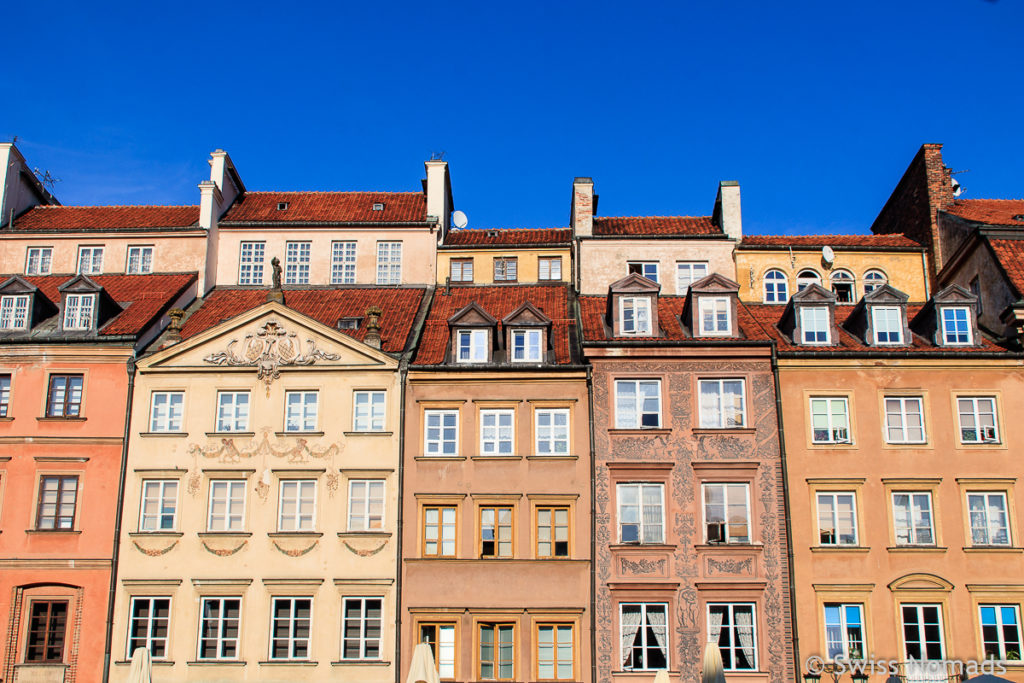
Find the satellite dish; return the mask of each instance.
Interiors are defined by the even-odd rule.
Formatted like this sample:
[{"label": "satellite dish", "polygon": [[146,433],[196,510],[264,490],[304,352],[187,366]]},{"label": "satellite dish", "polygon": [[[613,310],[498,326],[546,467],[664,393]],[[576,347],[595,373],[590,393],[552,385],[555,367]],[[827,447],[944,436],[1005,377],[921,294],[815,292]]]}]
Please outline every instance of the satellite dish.
[{"label": "satellite dish", "polygon": [[461,229],[466,227],[468,224],[468,217],[463,211],[455,210],[452,215],[453,225],[457,228]]},{"label": "satellite dish", "polygon": [[951,182],[952,192],[954,197],[958,197],[962,194],[963,190],[961,185],[955,178],[951,178]]},{"label": "satellite dish", "polygon": [[829,246],[825,245],[822,249],[822,259],[825,264],[830,265],[834,262],[835,258],[834,250]]}]

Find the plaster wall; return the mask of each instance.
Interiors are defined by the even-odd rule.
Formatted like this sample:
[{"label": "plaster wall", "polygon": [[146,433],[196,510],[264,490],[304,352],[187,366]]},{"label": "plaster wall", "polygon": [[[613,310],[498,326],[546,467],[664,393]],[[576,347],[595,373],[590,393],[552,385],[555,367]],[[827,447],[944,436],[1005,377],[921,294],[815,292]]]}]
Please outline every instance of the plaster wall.
[{"label": "plaster wall", "polygon": [[473,259],[473,282],[477,284],[494,284],[494,259],[500,257],[517,256],[517,282],[521,284],[539,282],[539,257],[561,257],[561,277],[555,281],[568,281],[571,273],[570,252],[569,247],[558,249],[536,249],[526,250],[495,247],[497,248],[473,250],[439,250],[437,258],[437,284],[444,284],[451,272],[450,263],[451,259]]},{"label": "plaster wall", "polygon": [[988,247],[982,242],[978,240],[965,258],[959,260],[955,271],[942,273],[942,287],[956,283],[971,292],[970,283],[976,276],[978,280],[982,307],[978,319],[979,326],[1000,335],[1013,335],[1015,331],[1012,325],[1007,325],[1000,320],[1000,314],[1008,307],[1018,300],[1011,289],[1000,266],[996,261]]},{"label": "plaster wall", "polygon": [[105,233],[53,233],[26,235],[16,234],[3,235],[3,247],[0,251],[0,272],[24,274],[26,270],[28,249],[32,247],[52,247],[51,273],[77,273],[79,246],[103,246],[104,251],[102,268],[104,274],[127,273],[127,254],[129,246],[153,246],[153,272],[198,272],[201,277],[205,269],[205,233],[196,231],[177,233],[138,233],[129,235]]},{"label": "plaster wall", "polygon": [[677,262],[706,261],[708,265],[708,274],[715,272],[734,280],[736,271],[733,259],[733,250],[736,243],[731,240],[689,240],[685,238],[629,240],[631,239],[581,239],[579,267],[581,276],[580,294],[607,295],[608,286],[628,274],[628,263],[634,261],[657,262],[662,295],[686,294],[678,290],[676,278]]}]

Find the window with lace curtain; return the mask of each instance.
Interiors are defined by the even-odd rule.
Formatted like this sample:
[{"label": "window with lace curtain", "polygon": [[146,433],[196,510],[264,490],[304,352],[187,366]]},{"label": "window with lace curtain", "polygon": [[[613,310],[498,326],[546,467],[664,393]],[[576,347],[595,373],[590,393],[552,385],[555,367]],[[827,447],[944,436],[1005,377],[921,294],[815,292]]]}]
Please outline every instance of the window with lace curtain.
[{"label": "window with lace curtain", "polygon": [[668,650],[667,603],[620,603],[620,635],[622,670],[629,671],[669,669]]},{"label": "window with lace curtain", "polygon": [[637,483],[624,483],[617,486],[617,494],[619,529],[619,542],[624,543],[664,543],[664,488],[662,484]]},{"label": "window with lace curtain", "polygon": [[757,661],[755,607],[753,603],[708,603],[708,641],[718,643],[725,671],[753,671],[757,669]]}]

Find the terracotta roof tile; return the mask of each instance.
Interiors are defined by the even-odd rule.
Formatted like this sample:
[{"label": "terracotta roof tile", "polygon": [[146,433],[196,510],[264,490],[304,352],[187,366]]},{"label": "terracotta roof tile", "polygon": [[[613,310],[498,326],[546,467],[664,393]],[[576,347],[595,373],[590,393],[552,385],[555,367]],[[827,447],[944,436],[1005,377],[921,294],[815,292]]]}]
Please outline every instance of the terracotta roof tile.
[{"label": "terracotta roof tile", "polygon": [[[220,223],[271,222],[301,223],[306,222],[394,223],[421,222],[426,221],[426,195],[420,192],[247,192],[228,210]],[[383,203],[384,209],[380,211],[373,211],[373,203]],[[279,210],[278,205],[283,202],[289,204],[287,209]]]},{"label": "terracotta roof tile", "polygon": [[1024,227],[1024,220],[1015,219],[1015,216],[1024,215],[1024,199],[969,199],[967,200],[956,200],[952,206],[944,210],[948,213],[969,220],[984,223],[1002,225],[1019,225]]},{"label": "terracotta roof tile", "polygon": [[743,237],[740,247],[757,246],[799,247],[820,248],[826,246],[835,247],[861,247],[875,249],[890,247],[911,248],[924,248],[920,244],[901,234],[887,234],[883,235],[751,235]]},{"label": "terracotta roof tile", "polygon": [[572,235],[570,228],[547,228],[543,229],[474,229],[452,230],[445,237],[444,246],[480,245],[485,246],[522,246],[567,243],[571,241]]},{"label": "terracotta roof tile", "polygon": [[[586,341],[624,341],[635,342],[647,339],[653,341],[690,341],[702,339],[685,335],[679,320],[685,304],[686,296],[658,296],[658,318],[662,336],[657,338],[648,338],[632,336],[624,337],[614,337],[606,335],[605,320],[607,309],[607,296],[581,296],[579,300],[583,331],[583,335]],[[738,302],[738,320],[740,329],[744,335],[744,340],[763,341],[769,339],[756,320],[752,317],[743,303]],[[720,337],[710,339],[720,340]]]},{"label": "terracotta roof tile", "polygon": [[725,235],[720,227],[714,224],[710,216],[655,216],[651,217],[594,217],[593,234],[599,236],[658,235]]},{"label": "terracotta roof tile", "polygon": [[998,239],[989,237],[988,240],[1000,263],[1016,290],[1018,296],[1024,296],[1024,240],[1010,239]]},{"label": "terracotta roof tile", "polygon": [[14,220],[14,231],[60,230],[71,231],[95,231],[119,229],[132,229],[190,227],[198,225],[199,206],[100,206],[96,207],[39,205],[33,208]]}]

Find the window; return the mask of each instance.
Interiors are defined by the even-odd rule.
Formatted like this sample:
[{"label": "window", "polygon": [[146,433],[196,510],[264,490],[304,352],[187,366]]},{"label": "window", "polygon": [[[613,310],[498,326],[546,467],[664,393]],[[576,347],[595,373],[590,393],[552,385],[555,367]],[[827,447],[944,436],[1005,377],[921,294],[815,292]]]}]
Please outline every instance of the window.
[{"label": "window", "polygon": [[65,601],[51,600],[33,600],[30,605],[30,614],[27,635],[27,645],[25,653],[25,661],[31,663],[61,663],[63,659],[68,612],[69,603]]},{"label": "window", "polygon": [[978,276],[976,276],[969,281],[969,290],[977,299],[977,312],[979,316],[983,313],[983,304],[981,296],[980,282]]},{"label": "window", "polygon": [[93,327],[93,317],[96,298],[96,294],[67,294],[65,298],[65,307],[62,327],[66,330],[87,330]]},{"label": "window", "polygon": [[479,680],[496,680],[509,681],[514,679],[514,662],[515,658],[514,629],[514,624],[479,624]]},{"label": "window", "polygon": [[359,432],[374,431],[384,431],[385,427],[386,400],[386,391],[355,391],[354,396],[354,412],[353,431]]},{"label": "window", "polygon": [[817,507],[819,538],[819,546],[840,546],[845,545],[854,546],[858,545],[855,499],[855,494],[851,492],[818,492],[817,497]]},{"label": "window", "polygon": [[621,325],[620,330],[622,335],[650,335],[652,326],[651,321],[651,297],[620,297],[619,300]]},{"label": "window", "polygon": [[620,632],[622,669],[628,671],[668,669],[668,646],[667,605],[662,603],[620,603]]},{"label": "window", "polygon": [[981,630],[985,659],[993,659],[1001,661],[1020,661],[1022,648],[1020,630],[1019,609],[1018,605],[979,605]]},{"label": "window", "polygon": [[540,624],[537,628],[537,644],[536,648],[537,678],[542,681],[555,680],[575,680],[574,671],[574,647],[573,626],[569,624]]},{"label": "window", "polygon": [[805,269],[798,272],[797,277],[797,291],[802,291],[812,284],[821,284],[821,279],[818,273],[812,269]]},{"label": "window", "polygon": [[126,271],[129,274],[147,274],[153,272],[153,258],[154,248],[151,246],[133,246],[128,248],[127,266]]},{"label": "window", "polygon": [[538,559],[569,558],[569,507],[563,506],[539,506],[537,510],[537,542],[536,555]]},{"label": "window", "polygon": [[847,398],[843,397],[830,398],[826,397],[810,398],[810,407],[812,426],[812,442],[816,444],[848,444],[852,442],[849,426],[849,412]]},{"label": "window", "polygon": [[732,671],[757,670],[756,636],[756,626],[754,618],[754,605],[747,603],[708,603],[709,642],[717,642],[722,659],[724,671]]},{"label": "window", "polygon": [[536,409],[535,416],[536,455],[569,455],[569,409]]},{"label": "window", "polygon": [[42,476],[40,482],[36,523],[36,530],[73,530],[75,521],[77,496],[79,480],[77,476]]},{"label": "window", "polygon": [[788,302],[788,280],[783,271],[776,269],[771,269],[765,273],[763,282],[764,292],[763,301],[767,304],[779,304]]},{"label": "window", "polygon": [[103,253],[104,249],[101,245],[97,247],[79,247],[78,269],[78,273],[85,274],[98,274],[102,273]]},{"label": "window", "polygon": [[659,544],[665,542],[664,527],[664,486],[660,484],[636,483],[617,484],[617,496],[620,543],[652,543]]},{"label": "window", "polygon": [[265,247],[265,242],[242,242],[241,246],[238,285],[263,285],[263,270]]},{"label": "window", "polygon": [[511,558],[513,554],[513,508],[509,506],[485,506],[480,508],[480,537],[479,558]]},{"label": "window", "polygon": [[901,546],[910,545],[934,545],[935,541],[932,521],[931,496],[930,492],[893,492],[892,497],[896,544]]},{"label": "window", "polygon": [[309,284],[311,242],[302,241],[300,242],[286,242],[286,257],[285,284]]},{"label": "window", "polygon": [[278,532],[311,532],[315,530],[316,505],[316,480],[284,480],[280,481]]},{"label": "window", "polygon": [[996,419],[996,411],[995,398],[987,397],[958,397],[957,402],[958,408],[961,442],[966,444],[977,443],[999,443],[999,436]]},{"label": "window", "polygon": [[424,412],[425,434],[424,441],[425,445],[424,454],[430,456],[456,456],[458,451],[458,410],[428,410]]},{"label": "window", "polygon": [[423,510],[424,533],[423,538],[423,556],[428,557],[454,557],[456,553],[456,530],[457,508],[452,506],[425,506]]},{"label": "window", "polygon": [[513,362],[541,362],[542,358],[542,347],[543,331],[539,329],[522,329],[512,331]]},{"label": "window", "polygon": [[231,660],[237,659],[241,614],[240,610],[241,598],[203,597],[201,604],[201,612],[198,660],[226,659]]},{"label": "window", "polygon": [[825,603],[824,608],[827,657],[830,661],[839,656],[846,660],[859,660],[865,657],[864,638],[863,613],[862,604],[847,604]]},{"label": "window", "polygon": [[425,642],[430,646],[439,676],[442,680],[455,679],[456,646],[455,633],[456,627],[454,623],[420,623],[419,628],[420,637],[418,642]]},{"label": "window", "polygon": [[356,242],[352,241],[332,241],[331,284],[356,284]]},{"label": "window", "polygon": [[538,279],[543,281],[550,280],[558,281],[562,280],[561,257],[538,257]]},{"label": "window", "polygon": [[450,262],[450,280],[453,282],[473,282],[473,269],[474,263],[473,259],[452,259]]},{"label": "window", "polygon": [[855,299],[854,294],[854,278],[852,274],[845,270],[836,270],[830,276],[832,290],[835,295],[838,303],[853,303]]},{"label": "window", "polygon": [[865,273],[863,280],[863,289],[865,295],[879,288],[887,283],[887,277],[881,270],[870,270]]},{"label": "window", "polygon": [[29,302],[30,298],[28,295],[5,295],[0,298],[0,330],[22,330],[27,329],[28,325]]},{"label": "window", "polygon": [[886,442],[891,443],[925,443],[925,429],[923,419],[923,400],[919,397],[885,397],[886,421]]},{"label": "window", "polygon": [[500,257],[494,259],[494,282],[509,281],[513,282],[517,280],[517,257]]},{"label": "window", "polygon": [[83,375],[51,375],[49,382],[46,417],[76,417],[80,415],[83,389]]},{"label": "window", "polygon": [[151,409],[150,432],[182,432],[182,423],[184,392],[153,392],[151,402]]},{"label": "window", "polygon": [[170,610],[170,597],[133,597],[131,601],[128,640],[128,658],[138,648],[146,648],[153,659],[164,659],[167,655],[167,643],[169,630]]},{"label": "window", "polygon": [[880,345],[895,344],[901,344],[903,340],[902,318],[900,308],[893,306],[872,306],[872,322],[875,343]]},{"label": "window", "polygon": [[1008,523],[1006,494],[997,492],[969,492],[967,496],[967,500],[970,524],[971,542],[972,546],[1009,546],[1011,542]]},{"label": "window", "polygon": [[512,455],[514,451],[514,410],[480,410],[480,435],[481,439],[480,450],[480,455]]},{"label": "window", "polygon": [[709,483],[703,485],[704,510],[706,537],[707,543],[736,543],[747,544],[751,543],[749,501],[749,486],[745,483]]},{"label": "window", "polygon": [[714,429],[745,427],[745,402],[744,379],[711,379],[709,380],[699,380],[700,400],[700,427]]},{"label": "window", "polygon": [[457,334],[458,345],[457,350],[457,362],[464,363],[478,363],[487,362],[488,358],[488,330],[460,330]]},{"label": "window", "polygon": [[46,275],[51,273],[52,255],[52,248],[48,247],[41,247],[39,248],[29,248],[27,251],[27,259],[25,271],[27,275]]},{"label": "window", "polygon": [[682,295],[687,293],[691,284],[707,276],[708,274],[708,262],[677,262],[677,294]]},{"label": "window", "polygon": [[969,315],[969,309],[965,307],[943,307],[941,311],[943,343],[947,345],[968,345],[972,343],[972,333]]},{"label": "window", "polygon": [[207,532],[239,532],[244,530],[245,496],[246,480],[211,480],[210,485],[210,494]]},{"label": "window", "polygon": [[178,480],[144,480],[142,484],[142,499],[140,510],[139,530],[156,532],[163,531],[173,531],[176,527],[176,515],[178,484]]},{"label": "window", "polygon": [[384,480],[350,480],[349,485],[349,498],[348,531],[382,531],[384,526],[385,484]]},{"label": "window", "polygon": [[699,336],[718,336],[730,334],[731,328],[730,301],[728,297],[713,297],[701,296],[699,300]]},{"label": "window", "polygon": [[217,432],[248,432],[249,418],[249,392],[218,392],[218,409]]},{"label": "window", "polygon": [[318,407],[318,391],[288,391],[286,397],[285,432],[312,432],[317,429]]},{"label": "window", "polygon": [[402,242],[377,242],[377,284],[401,284]]},{"label": "window", "polygon": [[312,618],[312,599],[307,597],[274,597],[272,603],[272,626],[270,658],[274,660],[283,659],[295,659],[304,660],[309,659],[309,652]]},{"label": "window", "polygon": [[11,374],[4,374],[0,376],[0,418],[5,418],[10,416]]},{"label": "window", "polygon": [[940,660],[944,658],[944,650],[941,615],[940,614],[941,606],[936,604],[921,604],[917,605],[903,604],[901,610],[906,658],[920,661],[925,660]]},{"label": "window", "polygon": [[379,660],[381,655],[382,609],[382,598],[353,598],[349,597],[343,600],[343,630],[342,659],[349,660],[357,659],[370,660]]},{"label": "window", "polygon": [[615,380],[616,413],[616,429],[634,429],[657,428],[661,427],[660,380]]},{"label": "window", "polygon": [[658,275],[658,262],[628,262],[628,274],[635,273],[655,282],[659,282]]},{"label": "window", "polygon": [[829,307],[819,306],[810,307],[801,305],[800,310],[801,329],[802,335],[801,343],[811,345],[830,344],[830,334]]}]

